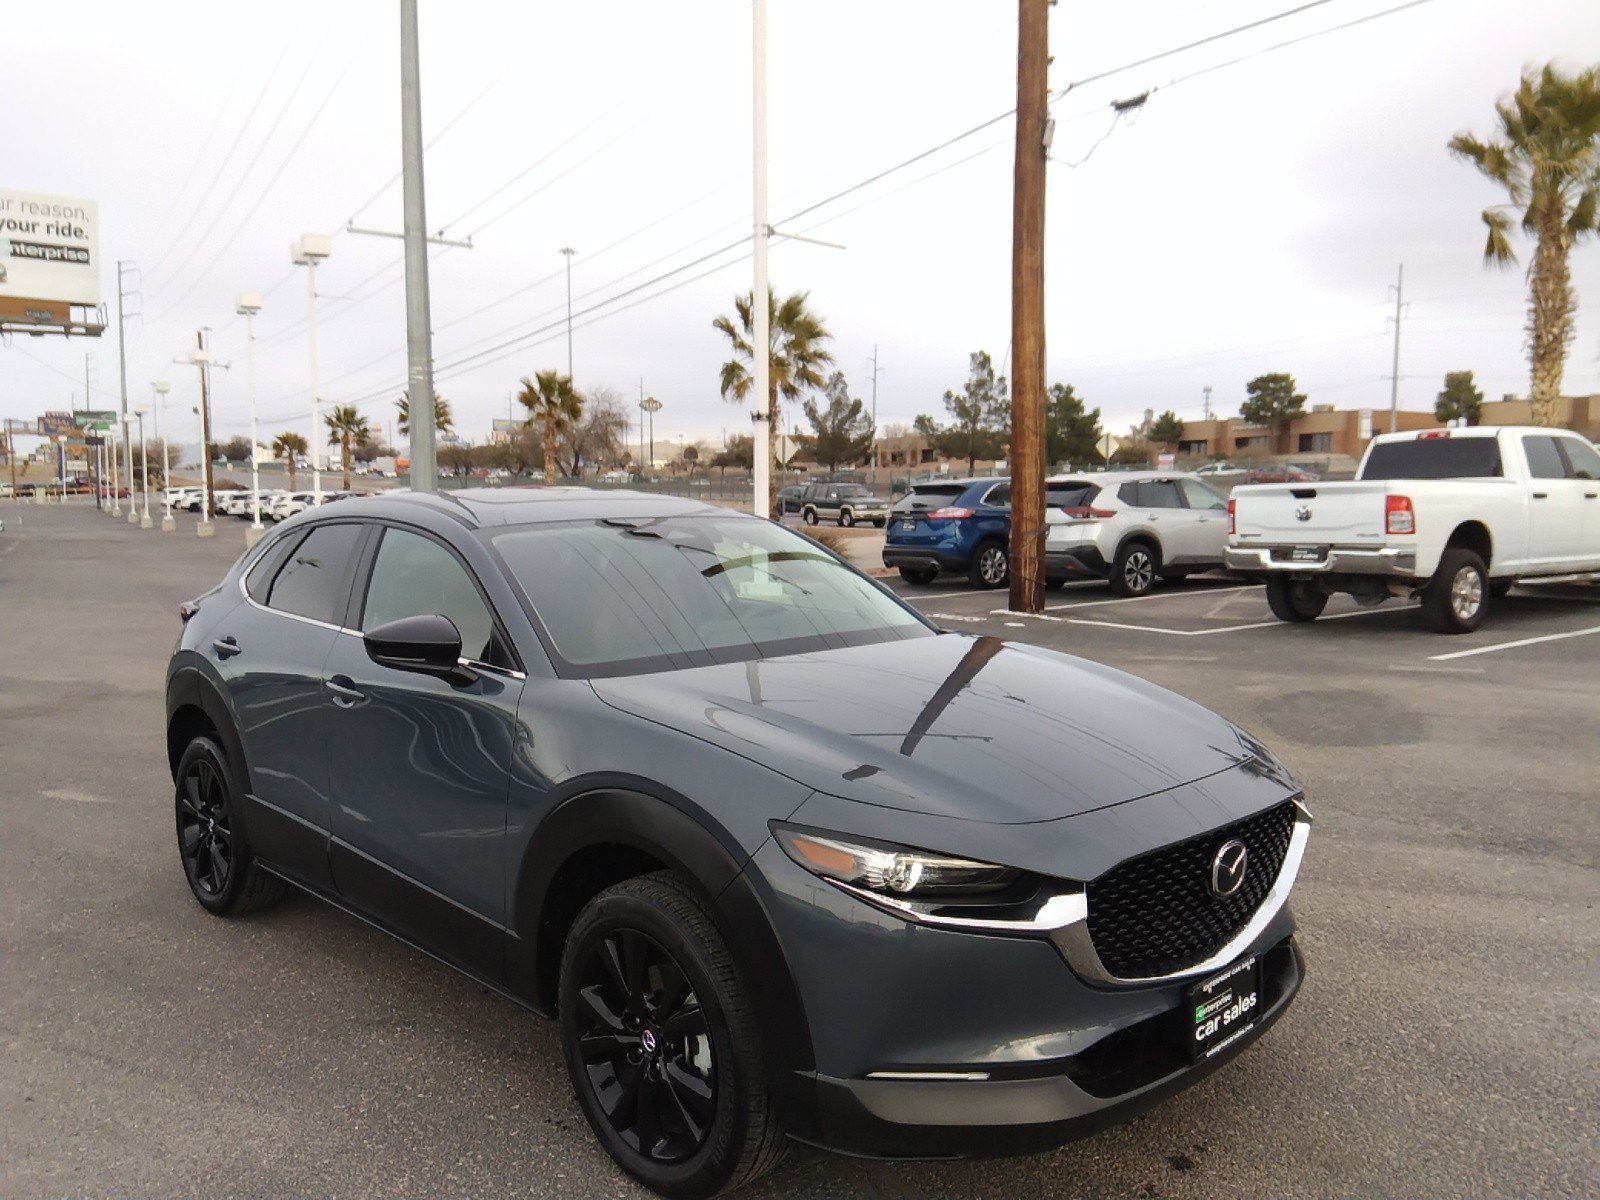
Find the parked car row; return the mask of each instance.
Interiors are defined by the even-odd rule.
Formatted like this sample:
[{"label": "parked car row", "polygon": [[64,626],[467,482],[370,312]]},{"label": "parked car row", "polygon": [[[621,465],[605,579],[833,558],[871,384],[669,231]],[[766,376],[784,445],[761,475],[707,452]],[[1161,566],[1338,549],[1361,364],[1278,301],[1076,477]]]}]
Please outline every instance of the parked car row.
[{"label": "parked car row", "polygon": [[[261,516],[264,521],[279,522],[317,505],[316,494],[310,491],[290,491],[283,489],[264,490],[259,493]],[[226,515],[249,521],[254,517],[257,495],[248,489],[231,488],[214,491],[212,510],[214,515]],[[163,503],[171,509],[199,513],[204,505],[204,489],[197,487],[168,488],[163,494]],[[321,503],[328,503],[360,492],[322,491]]]}]

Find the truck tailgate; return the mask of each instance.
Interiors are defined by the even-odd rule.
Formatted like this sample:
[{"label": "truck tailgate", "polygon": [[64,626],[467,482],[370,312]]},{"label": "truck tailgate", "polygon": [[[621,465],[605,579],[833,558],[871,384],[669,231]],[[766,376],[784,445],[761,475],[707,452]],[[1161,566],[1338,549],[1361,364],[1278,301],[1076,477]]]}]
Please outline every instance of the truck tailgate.
[{"label": "truck tailgate", "polygon": [[1248,485],[1235,488],[1232,494],[1235,507],[1233,544],[1319,544],[1351,546],[1376,544],[1383,540],[1385,528],[1385,498],[1390,487],[1386,481],[1331,482]]}]

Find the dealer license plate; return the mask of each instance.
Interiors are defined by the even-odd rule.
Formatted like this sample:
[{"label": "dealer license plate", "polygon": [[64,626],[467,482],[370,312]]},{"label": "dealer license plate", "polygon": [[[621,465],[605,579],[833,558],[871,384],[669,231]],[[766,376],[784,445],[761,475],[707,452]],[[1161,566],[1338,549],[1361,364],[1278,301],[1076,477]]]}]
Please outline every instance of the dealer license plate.
[{"label": "dealer license plate", "polygon": [[1322,562],[1325,556],[1324,548],[1319,546],[1294,546],[1290,555],[1290,561],[1297,562]]},{"label": "dealer license plate", "polygon": [[910,532],[914,530],[916,526],[916,519],[902,519],[900,522],[900,528],[902,532]]},{"label": "dealer license plate", "polygon": [[1260,1012],[1260,961],[1253,957],[1237,963],[1215,976],[1190,986],[1185,993],[1184,1023],[1187,1029],[1192,1060],[1197,1061],[1207,1059],[1242,1037],[1257,1020]]}]

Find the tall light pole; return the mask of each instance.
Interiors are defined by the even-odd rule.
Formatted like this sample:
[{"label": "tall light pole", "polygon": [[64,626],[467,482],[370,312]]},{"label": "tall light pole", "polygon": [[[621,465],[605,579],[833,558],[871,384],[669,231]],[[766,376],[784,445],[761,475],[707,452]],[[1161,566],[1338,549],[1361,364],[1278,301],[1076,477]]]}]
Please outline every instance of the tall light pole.
[{"label": "tall light pole", "polygon": [[170,382],[163,380],[153,381],[156,440],[160,446],[163,487],[163,514],[160,526],[162,532],[174,532],[175,524],[171,509],[171,484],[169,473],[172,464],[170,448],[164,434],[166,429],[165,414],[166,395],[171,391]]},{"label": "tall light pole", "polygon": [[878,377],[881,369],[878,362],[878,347],[875,343],[873,356],[870,361],[872,368],[872,383],[871,412],[873,425],[871,446],[872,464],[872,488],[876,491],[878,476],[878,455],[877,448],[878,430],[877,407],[877,391]]},{"label": "tall light pole", "polygon": [[263,307],[261,294],[253,292],[242,292],[238,297],[235,311],[246,319],[247,389],[250,431],[251,476],[253,523],[246,535],[247,548],[256,544],[264,534],[261,518],[261,507],[257,453],[258,435],[253,348],[254,344],[253,317]]},{"label": "tall light pole", "polygon": [[311,425],[309,445],[312,460],[314,505],[321,505],[322,499],[318,447],[321,436],[321,419],[317,377],[317,340],[315,279],[317,263],[331,255],[332,235],[305,233],[291,245],[291,259],[297,265],[305,265],[307,270],[308,324],[310,384],[310,413]]},{"label": "tall light pole", "polygon": [[200,401],[196,410],[199,419],[200,457],[202,468],[202,492],[200,508],[201,517],[196,530],[198,538],[214,537],[215,528],[212,522],[212,510],[213,498],[209,418],[209,382],[208,377],[211,354],[205,346],[204,331],[197,331],[197,346],[188,354],[188,361],[197,367],[199,373]]},{"label": "tall light pole", "polygon": [[571,277],[572,258],[576,252],[573,247],[562,247],[560,253],[566,258],[566,313],[568,364],[568,377],[570,381],[573,377],[572,304]]},{"label": "tall light pole", "polygon": [[410,485],[413,491],[437,492],[437,463],[425,201],[417,11],[417,0],[400,0],[401,104],[403,216],[409,404],[412,417],[410,424]]},{"label": "tall light pole", "polygon": [[649,429],[649,457],[646,464],[648,469],[653,472],[654,462],[653,422],[655,413],[662,408],[662,403],[654,397],[646,397],[641,403],[641,409],[648,415]]},{"label": "tall light pole", "polygon": [[1403,312],[1403,263],[1398,270],[1397,283],[1394,288],[1395,300],[1393,355],[1391,387],[1389,433],[1397,432],[1398,416],[1398,389],[1400,362],[1400,343]]},{"label": "tall light pole", "polygon": [[[124,303],[129,294],[124,285],[125,272],[137,269],[131,261],[119,260],[117,264],[118,303],[119,394],[120,416],[125,422],[128,415],[127,379],[124,322]],[[126,474],[130,484],[129,524],[134,523],[137,519],[131,495],[131,484],[133,476],[132,446],[129,441],[126,451]],[[86,407],[89,398],[86,392]]]},{"label": "tall light pole", "polygon": [[766,45],[766,0],[753,0],[753,245],[752,332],[753,386],[760,412],[754,419],[753,513],[761,518],[771,516],[773,414],[769,387],[770,351],[767,245],[770,231],[767,214]]},{"label": "tall light pole", "polygon": [[[144,417],[146,410],[143,406],[135,406],[124,419],[126,423],[131,456],[132,428],[134,421],[138,423],[139,435],[143,501],[143,512],[139,520],[140,527],[144,529],[152,528],[153,524],[149,508],[150,485],[148,463],[148,448],[145,436]],[[130,508],[137,506],[130,504]]]}]

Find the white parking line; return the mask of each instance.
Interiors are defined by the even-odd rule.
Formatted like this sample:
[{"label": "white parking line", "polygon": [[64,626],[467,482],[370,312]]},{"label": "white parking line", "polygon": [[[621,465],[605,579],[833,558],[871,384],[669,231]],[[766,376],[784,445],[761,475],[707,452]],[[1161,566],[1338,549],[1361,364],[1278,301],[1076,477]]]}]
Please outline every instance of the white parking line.
[{"label": "white parking line", "polygon": [[1430,661],[1444,661],[1518,648],[1526,646],[1577,637],[1600,634],[1600,625],[1573,631],[1530,637],[1502,643],[1465,650],[1430,656]]},{"label": "white parking line", "polygon": [[[1291,623],[1274,620],[1195,630],[1184,630],[1090,619],[1068,617],[1055,619],[1075,624],[1188,637],[1203,636],[1265,628],[1289,627]],[[1408,611],[1417,606],[1407,605],[1401,607],[1382,609],[1365,609],[1319,618],[1324,622],[1386,613],[1390,614]]]},{"label": "white parking line", "polygon": [[1158,599],[1174,599],[1206,596],[1247,590],[1256,585],[1238,585],[1223,587],[1208,587],[1191,591],[1158,591],[1142,596],[1095,600],[1072,604],[1047,605],[1045,611],[1050,612],[1081,608],[1128,603]]}]

